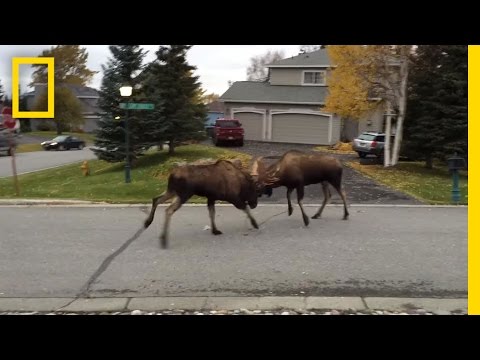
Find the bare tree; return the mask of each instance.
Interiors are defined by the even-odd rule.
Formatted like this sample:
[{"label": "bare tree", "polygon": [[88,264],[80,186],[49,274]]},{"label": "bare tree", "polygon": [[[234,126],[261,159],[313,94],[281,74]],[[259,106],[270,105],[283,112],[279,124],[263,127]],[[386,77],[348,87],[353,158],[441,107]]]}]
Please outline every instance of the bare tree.
[{"label": "bare tree", "polygon": [[282,59],[285,57],[285,52],[282,50],[274,50],[276,51],[269,50],[264,55],[260,55],[250,58],[250,65],[247,69],[247,81],[266,81],[268,78],[268,69],[266,65]]},{"label": "bare tree", "polygon": [[324,47],[322,46],[324,45],[301,45],[300,48],[300,52],[302,53],[306,53],[316,51]]}]

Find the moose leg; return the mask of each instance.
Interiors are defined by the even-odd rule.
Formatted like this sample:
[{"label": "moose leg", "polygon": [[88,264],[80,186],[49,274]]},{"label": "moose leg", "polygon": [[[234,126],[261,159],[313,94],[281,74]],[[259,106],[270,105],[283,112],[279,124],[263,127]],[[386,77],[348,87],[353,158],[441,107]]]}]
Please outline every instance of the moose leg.
[{"label": "moose leg", "polygon": [[168,234],[170,221],[172,216],[181,206],[183,202],[181,201],[180,197],[176,196],[169,207],[166,210],[166,214],[165,221],[162,234],[161,233],[160,239],[161,247],[162,249],[166,249],[168,245]]},{"label": "moose leg", "polygon": [[250,209],[248,205],[247,204],[243,210],[247,215],[250,220],[250,221],[252,225],[255,229],[259,229],[259,227],[256,221],[251,214]]},{"label": "moose leg", "polygon": [[148,228],[152,222],[153,221],[155,212],[158,205],[168,200],[173,197],[174,194],[170,193],[169,191],[165,192],[161,195],[152,199],[152,208],[149,217],[145,220],[144,225],[145,228]]},{"label": "moose leg", "polygon": [[324,194],[324,198],[323,202],[321,206],[317,212],[312,218],[313,219],[318,219],[321,215],[325,207],[329,201],[331,197],[331,192],[330,194],[329,186],[328,182],[322,182],[322,189]]},{"label": "moose leg", "polygon": [[349,216],[349,213],[347,207],[346,194],[344,190],[342,188],[340,183],[336,184],[335,183],[334,187],[341,197],[343,201],[344,207],[344,215],[343,220],[347,220]]},{"label": "moose leg", "polygon": [[288,214],[290,217],[293,212],[293,208],[291,202],[291,193],[293,192],[293,188],[288,188],[287,191],[288,208]]},{"label": "moose leg", "polygon": [[215,222],[215,200],[208,199],[208,209],[211,222],[211,224],[212,234],[217,235],[219,235],[223,233],[217,229]]},{"label": "moose leg", "polygon": [[301,210],[303,219],[305,226],[308,226],[309,224],[309,219],[304,210],[303,205],[304,191],[304,187],[305,186],[301,185],[297,187],[297,198],[299,206]]}]

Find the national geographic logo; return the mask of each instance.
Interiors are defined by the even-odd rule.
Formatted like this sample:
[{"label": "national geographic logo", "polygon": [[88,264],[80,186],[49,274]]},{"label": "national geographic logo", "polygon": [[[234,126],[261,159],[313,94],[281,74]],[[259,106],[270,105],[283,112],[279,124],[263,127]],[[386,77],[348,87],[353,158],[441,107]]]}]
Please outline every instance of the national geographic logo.
[{"label": "national geographic logo", "polygon": [[[12,60],[12,114],[13,118],[54,118],[54,57],[14,57]],[[48,104],[47,111],[19,111],[19,65],[47,65],[48,72],[47,77],[47,84]]]}]

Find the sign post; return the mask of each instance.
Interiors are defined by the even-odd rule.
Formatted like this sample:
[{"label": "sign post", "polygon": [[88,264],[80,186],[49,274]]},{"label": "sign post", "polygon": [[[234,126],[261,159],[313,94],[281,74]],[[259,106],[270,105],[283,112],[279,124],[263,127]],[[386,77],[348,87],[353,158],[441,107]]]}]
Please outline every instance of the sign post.
[{"label": "sign post", "polygon": [[12,118],[12,109],[9,107],[4,107],[2,111],[3,119],[4,119],[3,123],[8,130],[9,150],[9,154],[12,160],[12,168],[14,184],[16,195],[20,197],[20,191],[18,179],[17,174],[15,156],[15,149],[13,137],[13,130],[16,124],[16,120]]},{"label": "sign post", "polygon": [[131,168],[130,163],[129,148],[130,144],[129,143],[129,128],[128,124],[129,116],[129,110],[154,110],[154,104],[150,103],[132,103],[128,102],[126,103],[120,103],[120,108],[126,110],[125,129],[126,156],[125,173],[125,182],[130,184],[131,180],[130,170]]}]

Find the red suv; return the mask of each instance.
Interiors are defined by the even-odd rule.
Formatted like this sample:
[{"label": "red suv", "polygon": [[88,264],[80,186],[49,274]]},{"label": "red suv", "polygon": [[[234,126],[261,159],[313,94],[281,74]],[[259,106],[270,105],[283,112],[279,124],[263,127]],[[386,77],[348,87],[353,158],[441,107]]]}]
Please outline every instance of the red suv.
[{"label": "red suv", "polygon": [[244,146],[244,130],[241,123],[235,119],[229,119],[221,118],[216,120],[216,121],[212,136],[212,140],[215,146],[217,146],[221,143],[226,142],[231,142],[239,145],[240,146]]}]

